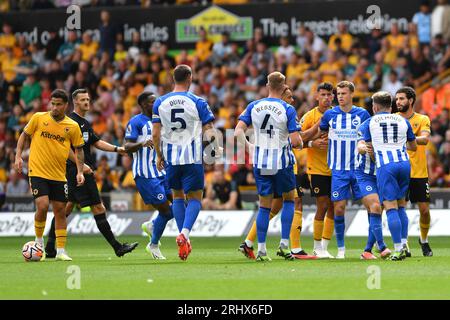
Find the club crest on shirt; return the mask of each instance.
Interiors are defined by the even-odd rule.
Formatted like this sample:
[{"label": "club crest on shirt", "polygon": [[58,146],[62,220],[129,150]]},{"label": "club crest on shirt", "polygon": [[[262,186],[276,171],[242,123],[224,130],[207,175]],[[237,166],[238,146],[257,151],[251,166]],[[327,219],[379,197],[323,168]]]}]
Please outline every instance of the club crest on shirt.
[{"label": "club crest on shirt", "polygon": [[352,124],[356,127],[360,124],[360,119],[359,118],[355,118],[352,120]]},{"label": "club crest on shirt", "polygon": [[89,139],[89,133],[87,132],[83,132],[83,140],[87,143]]}]

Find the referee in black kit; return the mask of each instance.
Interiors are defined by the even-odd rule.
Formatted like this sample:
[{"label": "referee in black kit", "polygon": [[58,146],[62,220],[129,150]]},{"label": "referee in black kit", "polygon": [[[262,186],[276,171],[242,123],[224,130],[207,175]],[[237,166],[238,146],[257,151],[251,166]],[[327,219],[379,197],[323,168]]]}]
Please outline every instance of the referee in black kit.
[{"label": "referee in black kit", "polygon": [[[74,105],[74,111],[68,116],[79,124],[83,136],[85,160],[84,169],[85,183],[81,186],[77,186],[76,177],[77,170],[74,160],[74,154],[71,150],[67,164],[67,171],[66,175],[68,187],[68,201],[65,211],[68,217],[72,211],[75,203],[79,204],[81,208],[90,206],[99,230],[114,250],[116,255],[120,257],[132,251],[137,247],[138,243],[121,243],[116,239],[106,218],[106,209],[101,199],[92,170],[95,166],[95,161],[90,151],[92,145],[98,149],[109,152],[117,152],[121,154],[126,154],[124,148],[112,145],[102,140],[96,135],[88,121],[84,118],[90,107],[90,98],[87,89],[77,89],[72,94],[72,98]],[[48,240],[45,249],[47,258],[53,258],[56,256],[55,243],[55,222],[53,218],[48,236]]]}]

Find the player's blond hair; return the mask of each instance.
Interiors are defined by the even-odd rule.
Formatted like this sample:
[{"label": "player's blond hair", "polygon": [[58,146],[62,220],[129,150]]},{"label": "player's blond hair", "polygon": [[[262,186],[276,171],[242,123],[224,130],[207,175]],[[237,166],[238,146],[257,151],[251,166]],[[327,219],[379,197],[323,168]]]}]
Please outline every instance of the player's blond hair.
[{"label": "player's blond hair", "polygon": [[352,82],[344,80],[345,81],[340,81],[337,85],[336,87],[339,88],[349,88],[350,92],[352,92],[352,94],[355,90],[355,86]]},{"label": "player's blond hair", "polygon": [[373,103],[378,105],[379,106],[383,109],[387,109],[391,108],[392,104],[392,97],[390,93],[385,91],[379,91],[372,95],[372,99]]},{"label": "player's blond hair", "polygon": [[267,78],[268,82],[267,84],[270,89],[274,91],[281,92],[283,91],[285,87],[285,83],[286,77],[281,73],[277,71],[270,73]]}]

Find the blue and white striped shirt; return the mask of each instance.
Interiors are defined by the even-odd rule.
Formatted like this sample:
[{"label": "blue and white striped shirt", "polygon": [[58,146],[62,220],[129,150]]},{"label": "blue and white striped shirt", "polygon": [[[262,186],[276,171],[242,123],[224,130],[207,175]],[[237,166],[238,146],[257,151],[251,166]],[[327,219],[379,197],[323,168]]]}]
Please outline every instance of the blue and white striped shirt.
[{"label": "blue and white striped shirt", "polygon": [[163,154],[166,161],[172,165],[201,164],[203,155],[202,140],[203,135],[202,130],[203,125],[213,121],[214,117],[207,102],[202,98],[195,95],[189,92],[172,92],[159,98],[154,102],[152,123],[161,123],[161,145]]},{"label": "blue and white striped shirt", "polygon": [[376,163],[377,168],[395,162],[410,161],[406,150],[406,141],[414,141],[416,138],[409,122],[401,116],[397,114],[392,114],[385,112],[380,112],[372,117],[372,118],[364,122],[360,129],[361,134],[365,142],[372,142],[375,155]]},{"label": "blue and white striped shirt", "polygon": [[[148,178],[155,178],[165,176],[165,171],[158,171],[156,164],[156,153],[153,148],[143,147],[133,153],[132,173],[134,178],[138,176]],[[152,135],[152,123],[150,118],[143,114],[139,114],[131,118],[126,127],[125,139],[135,142],[142,142],[148,140]]]},{"label": "blue and white striped shirt", "polygon": [[293,132],[300,131],[300,127],[297,121],[295,108],[280,99],[274,98],[265,98],[250,103],[238,119],[245,122],[247,126],[253,125],[255,137],[255,149],[253,161],[253,166],[259,169],[277,170],[285,168],[295,163],[295,158],[292,151],[292,146],[288,135]]},{"label": "blue and white striped shirt", "polygon": [[320,130],[324,131],[328,131],[328,137],[329,141],[328,146],[328,165],[331,170],[346,171],[352,171],[358,168],[358,152],[356,147],[357,143],[357,133],[360,126],[366,119],[370,118],[369,113],[363,108],[353,106],[349,112],[343,112],[339,106],[335,106],[334,108],[326,111],[323,116],[320,123]]}]

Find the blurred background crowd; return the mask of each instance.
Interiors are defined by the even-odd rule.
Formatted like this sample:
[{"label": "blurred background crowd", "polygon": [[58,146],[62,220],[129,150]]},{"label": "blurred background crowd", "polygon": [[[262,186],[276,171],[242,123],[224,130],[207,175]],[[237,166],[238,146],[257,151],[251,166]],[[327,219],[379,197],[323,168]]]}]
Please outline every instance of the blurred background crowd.
[{"label": "blurred background crowd", "polygon": [[[194,69],[194,82],[190,91],[207,99],[216,117],[215,126],[223,130],[234,128],[239,115],[250,101],[266,96],[266,76],[277,69],[285,74],[295,96],[295,104],[299,118],[315,106],[315,89],[320,82],[327,81],[334,84],[345,79],[356,83],[355,104],[370,109],[370,95],[379,90],[386,90],[393,94],[403,85],[413,86],[419,95],[415,106],[416,112],[427,114],[431,118],[432,138],[427,148],[430,183],[432,187],[450,187],[450,44],[450,7],[445,0],[439,0],[436,7],[424,1],[410,23],[406,34],[401,32],[395,23],[387,34],[375,29],[365,37],[356,37],[349,33],[345,24],[340,22],[337,33],[328,38],[322,38],[304,26],[300,26],[296,38],[281,37],[277,46],[270,46],[260,27],[254,29],[254,38],[243,43],[233,41],[227,33],[222,34],[221,41],[213,43],[203,29],[200,40],[189,50],[171,50],[166,43],[153,42],[149,45],[141,41],[139,33],[134,33],[132,43],[124,43],[120,27],[115,25],[106,9],[100,13],[100,38],[97,43],[89,33],[68,32],[66,38],[60,38],[55,30],[45,47],[27,42],[24,37],[16,36],[12,27],[4,22],[0,35],[0,193],[25,194],[29,192],[26,176],[15,173],[12,168],[17,139],[22,129],[35,112],[46,111],[51,91],[58,87],[71,92],[77,88],[89,88],[92,100],[92,110],[88,118],[97,134],[106,141],[118,145],[123,144],[124,128],[130,117],[140,112],[135,99],[144,89],[161,95],[172,90],[172,70],[176,64],[188,64]],[[239,190],[255,185],[250,166],[225,164],[207,168],[206,180],[207,184],[205,205],[221,208],[239,208]],[[96,179],[101,192],[116,190],[134,190],[130,157],[95,150],[97,165]],[[14,1],[16,8],[8,1],[0,0],[2,10],[19,10],[22,3],[27,9],[46,5],[67,6],[68,1]],[[150,1],[81,1],[77,3],[105,5],[122,4],[145,4]],[[305,153],[300,153],[298,160],[303,173],[305,169]]]}]

